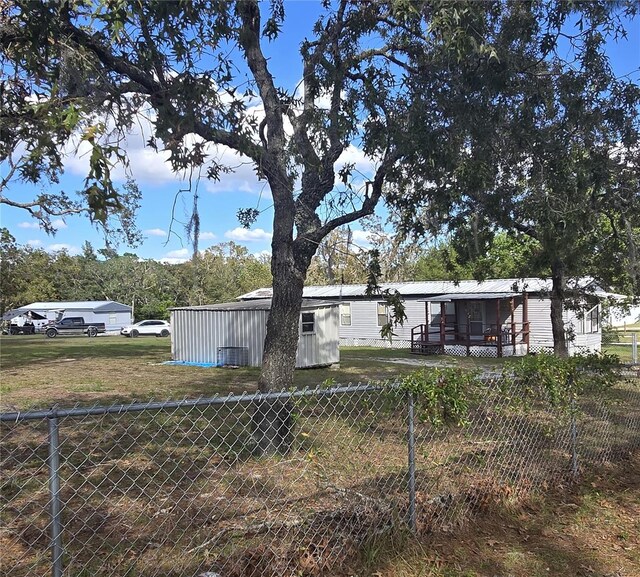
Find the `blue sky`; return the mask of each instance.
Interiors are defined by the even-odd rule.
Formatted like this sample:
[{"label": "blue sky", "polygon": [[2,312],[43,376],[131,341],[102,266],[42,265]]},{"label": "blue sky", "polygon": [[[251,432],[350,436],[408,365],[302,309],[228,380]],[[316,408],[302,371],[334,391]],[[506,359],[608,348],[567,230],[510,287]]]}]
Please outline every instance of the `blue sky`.
[{"label": "blue sky", "polygon": [[[143,196],[137,221],[144,238],[143,244],[132,249],[123,245],[118,247],[119,252],[131,251],[142,257],[178,262],[189,259],[191,247],[183,227],[189,218],[193,197],[189,192],[179,193],[189,185],[173,174],[163,156],[143,147],[146,136],[139,131],[128,138],[127,147],[131,161],[131,169]],[[203,178],[199,184],[199,209],[201,220],[200,249],[231,240],[246,247],[255,254],[269,251],[273,216],[268,186],[257,180],[250,165],[242,164],[234,174],[223,175],[220,182],[210,182]],[[54,237],[46,235],[26,212],[3,205],[0,214],[1,225],[7,227],[20,244],[28,244],[51,251],[65,249],[71,254],[77,254],[84,241],[88,240],[97,248],[104,246],[103,234],[82,217],[66,217],[57,221],[58,231]],[[317,1],[289,0],[284,4],[287,16],[282,36],[266,48],[270,61],[270,66],[277,84],[293,89],[299,81],[302,73],[298,53],[299,42],[310,35],[319,7]],[[636,22],[629,30],[628,40],[609,44],[608,51],[617,75],[632,74],[638,80],[640,64],[640,23]],[[69,193],[81,188],[87,165],[87,156],[69,157],[59,188]],[[248,230],[241,228],[236,218],[237,209],[255,207],[262,211],[256,223]],[[37,187],[15,183],[11,185],[7,195],[15,200],[25,200],[34,196]],[[352,147],[344,159],[355,161],[364,172],[369,165],[359,150]],[[356,241],[364,242],[364,235],[358,233],[357,223],[354,227]],[[176,209],[173,223],[170,215],[174,199]],[[121,183],[124,177],[123,170],[116,170]],[[227,157],[231,164],[237,164],[238,158]],[[167,235],[171,227],[174,234]]]}]

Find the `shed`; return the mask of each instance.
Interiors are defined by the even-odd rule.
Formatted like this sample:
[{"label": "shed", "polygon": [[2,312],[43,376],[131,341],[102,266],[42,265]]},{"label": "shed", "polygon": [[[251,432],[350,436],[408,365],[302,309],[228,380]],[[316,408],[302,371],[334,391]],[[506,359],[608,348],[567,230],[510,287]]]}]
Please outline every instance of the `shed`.
[{"label": "shed", "polygon": [[46,319],[45,323],[50,321],[54,321],[58,318],[73,317],[83,317],[87,323],[104,323],[107,332],[112,331],[118,331],[122,328],[133,323],[132,307],[112,300],[102,301],[59,301],[37,302],[26,305],[17,309],[26,313],[30,311],[37,313]]},{"label": "shed", "polygon": [[[172,308],[171,313],[172,332],[171,336],[172,356],[174,361],[223,365],[244,365],[257,367],[261,365],[268,317],[271,307],[271,299],[260,299],[250,301]],[[338,303],[309,300],[303,300],[299,326],[299,335],[296,368],[306,368],[331,365],[339,362],[339,322]]]}]

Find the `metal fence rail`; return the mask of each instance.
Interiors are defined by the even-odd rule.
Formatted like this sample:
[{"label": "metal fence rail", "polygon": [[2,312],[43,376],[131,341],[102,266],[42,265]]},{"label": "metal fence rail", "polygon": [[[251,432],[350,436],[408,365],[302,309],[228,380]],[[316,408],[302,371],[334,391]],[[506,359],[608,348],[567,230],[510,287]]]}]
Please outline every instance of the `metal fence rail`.
[{"label": "metal fence rail", "polygon": [[610,329],[603,331],[602,338],[602,346],[603,350],[613,353],[617,355],[626,362],[636,365],[639,363],[638,346],[640,339],[640,331],[617,328],[618,329]]},{"label": "metal fence rail", "polygon": [[[531,492],[544,490],[548,484],[637,449],[640,442],[640,389],[637,378],[630,378],[603,394],[581,398],[570,412],[553,409],[542,399],[522,408],[513,403],[527,383],[495,387],[496,377],[488,381],[472,403],[465,427],[435,427],[424,419],[412,395],[390,395],[385,387],[361,385],[259,395],[239,395],[184,401],[8,413],[0,415],[2,510],[2,575],[107,576],[287,576],[327,574],[351,560],[366,539],[407,524],[416,532],[454,527],[499,502],[516,500]],[[285,432],[286,450],[265,455],[259,448],[260,415],[266,415]]]}]

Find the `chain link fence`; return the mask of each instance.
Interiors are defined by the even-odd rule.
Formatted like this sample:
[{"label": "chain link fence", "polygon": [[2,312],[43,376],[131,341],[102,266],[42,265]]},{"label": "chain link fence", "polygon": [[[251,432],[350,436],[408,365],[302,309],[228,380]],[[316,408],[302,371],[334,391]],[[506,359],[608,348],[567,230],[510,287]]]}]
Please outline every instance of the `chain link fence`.
[{"label": "chain link fence", "polygon": [[607,461],[618,459],[640,446],[640,378],[631,374],[610,390],[579,399],[570,410],[553,409],[542,396],[525,405],[515,402],[532,383],[500,383],[500,374],[487,379],[472,399],[464,426],[436,427],[423,417],[412,395],[389,394],[390,386],[358,385],[262,395],[244,395],[187,401],[1,414],[2,575],[14,577],[47,575],[82,576],[177,577],[296,576],[329,574],[352,561],[366,542],[378,535],[408,527],[416,532],[451,530],[499,503],[514,502]]}]

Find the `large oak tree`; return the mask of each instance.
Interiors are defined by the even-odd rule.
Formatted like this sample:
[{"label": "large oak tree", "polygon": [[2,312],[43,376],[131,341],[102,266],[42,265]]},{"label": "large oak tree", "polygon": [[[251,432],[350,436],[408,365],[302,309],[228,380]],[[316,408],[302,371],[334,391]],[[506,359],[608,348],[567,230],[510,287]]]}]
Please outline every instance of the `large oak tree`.
[{"label": "large oak tree", "polygon": [[[551,12],[538,2],[488,6],[486,15],[475,20],[474,29],[491,40],[490,55],[479,49],[467,50],[457,66],[434,75],[416,75],[410,79],[416,93],[429,93],[447,126],[447,140],[417,147],[413,162],[405,166],[408,185],[395,194],[392,201],[407,208],[403,213],[407,229],[440,231],[444,222],[450,229],[461,254],[480,261],[497,234],[504,231],[527,236],[537,247],[528,277],[537,273],[536,268],[547,269],[551,280],[551,319],[556,355],[568,354],[563,314],[566,304],[588,297],[588,291],[571,289],[568,280],[586,276],[626,293],[640,295],[640,140],[640,69],[618,78],[608,57],[607,44],[623,40],[629,27],[637,24],[638,3],[581,3],[577,11],[572,3],[560,3]],[[426,186],[432,194],[423,194]]]},{"label": "large oak tree", "polygon": [[[296,55],[289,51],[277,52],[278,38],[286,17],[285,2],[207,0],[142,2],[123,0],[12,0],[3,9],[1,26],[2,112],[1,159],[19,154],[24,178],[55,178],[64,166],[60,151],[74,137],[87,140],[92,150],[85,194],[93,217],[102,220],[120,201],[110,179],[112,163],[126,161],[121,139],[142,114],[150,119],[154,130],[147,145],[168,150],[175,170],[203,170],[213,180],[230,167],[215,162],[215,150],[223,146],[249,159],[271,190],[274,210],[272,251],[273,297],[259,385],[261,390],[289,387],[292,383],[303,285],[312,258],[322,240],[335,229],[373,213],[389,189],[388,200],[411,213],[420,200],[429,199],[429,219],[435,223],[450,216],[453,196],[446,185],[459,166],[460,151],[468,149],[468,130],[459,130],[470,98],[480,93],[484,99],[474,110],[499,102],[512,85],[492,86],[492,98],[483,79],[469,74],[470,63],[480,72],[497,63],[529,85],[539,78],[525,68],[535,61],[541,66],[553,55],[564,29],[578,19],[589,30],[605,30],[616,18],[616,7],[608,2],[570,3],[545,1],[509,2],[447,2],[439,0],[341,0],[322,2],[323,13]],[[279,85],[271,70],[272,59],[300,59],[302,74],[299,88]],[[351,145],[358,146],[376,167],[360,188],[351,167],[339,161]],[[535,116],[540,105],[508,97],[504,105],[509,110]],[[192,231],[197,239],[199,219],[210,217],[193,213]],[[401,185],[409,173],[412,183],[430,183],[408,189]],[[483,180],[483,194],[495,190],[489,177]],[[254,212],[248,210],[239,215],[248,224]]]}]

